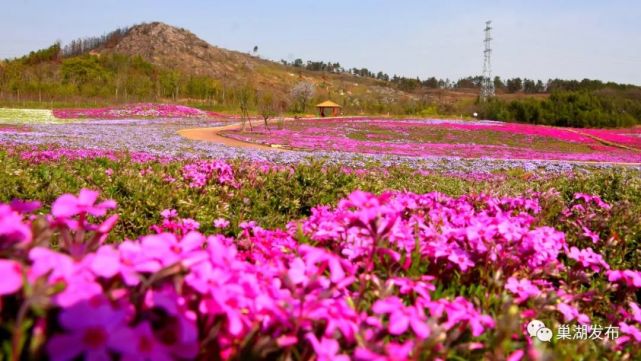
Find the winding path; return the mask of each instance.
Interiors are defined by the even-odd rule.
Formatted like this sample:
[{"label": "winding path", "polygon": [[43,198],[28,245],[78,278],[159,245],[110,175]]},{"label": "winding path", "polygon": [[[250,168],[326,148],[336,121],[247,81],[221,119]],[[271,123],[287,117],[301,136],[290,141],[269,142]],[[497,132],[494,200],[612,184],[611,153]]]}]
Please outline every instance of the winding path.
[{"label": "winding path", "polygon": [[219,133],[223,131],[240,129],[243,125],[240,123],[233,123],[224,126],[204,128],[196,128],[179,130],[178,134],[188,139],[214,142],[228,146],[240,148],[244,148],[264,150],[284,151],[285,149],[265,145],[242,141],[222,136]]}]

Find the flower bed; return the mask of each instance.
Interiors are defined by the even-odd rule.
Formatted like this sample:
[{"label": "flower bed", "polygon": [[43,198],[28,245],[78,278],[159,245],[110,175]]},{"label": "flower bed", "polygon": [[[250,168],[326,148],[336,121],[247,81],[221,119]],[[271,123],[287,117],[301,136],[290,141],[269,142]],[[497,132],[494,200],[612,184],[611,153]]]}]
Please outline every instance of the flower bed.
[{"label": "flower bed", "polygon": [[[419,194],[389,191],[378,196],[358,191],[341,200],[336,207],[316,206],[309,218],[291,222],[286,229],[266,230],[252,222],[243,222],[238,237],[225,237],[226,219],[212,220],[219,232],[207,236],[197,231],[201,225],[168,209],[162,213],[162,222],[152,227],[152,232],[133,240],[111,239],[110,232],[119,219],[114,200],[98,200],[99,193],[84,188],[78,195],[64,194],[52,203],[50,212],[38,212],[41,203],[17,201],[0,205],[0,268],[4,277],[0,287],[2,327],[14,353],[26,358],[72,359],[78,357],[107,359],[114,356],[135,359],[257,359],[277,357],[311,360],[433,359],[494,357],[513,360],[554,358],[554,352],[575,350],[586,345],[605,357],[637,355],[641,344],[641,310],[634,301],[641,286],[641,271],[617,268],[623,249],[600,237],[613,208],[595,196],[577,193],[561,213],[565,232],[543,225],[542,205],[552,194],[532,193],[517,197],[494,197],[483,195],[447,196],[439,193]],[[533,319],[544,320],[547,327],[566,325],[585,326],[588,333],[603,325],[616,326],[618,333],[576,343],[558,338],[551,348],[529,336],[526,326]]]},{"label": "flower bed", "polygon": [[225,133],[229,137],[240,140],[259,143],[284,145],[298,149],[339,151],[375,154],[393,154],[407,156],[427,157],[431,156],[448,157],[511,159],[568,160],[605,162],[641,162],[641,153],[603,145],[592,138],[569,129],[496,122],[482,122],[397,120],[393,121],[369,119],[365,120],[330,119],[328,120],[303,120],[287,123],[283,129],[266,128],[260,125],[253,132],[229,131]]},{"label": "flower bed", "polygon": [[121,107],[94,108],[78,109],[55,109],[52,114],[61,119],[77,119],[81,118],[98,119],[116,119],[139,118],[204,118],[208,116],[207,112],[198,109],[180,105],[165,104],[140,103],[142,104],[134,104]]},{"label": "flower bed", "polygon": [[620,129],[580,129],[583,133],[595,136],[606,141],[627,146],[632,148],[641,149],[641,127],[634,127],[636,128]]}]

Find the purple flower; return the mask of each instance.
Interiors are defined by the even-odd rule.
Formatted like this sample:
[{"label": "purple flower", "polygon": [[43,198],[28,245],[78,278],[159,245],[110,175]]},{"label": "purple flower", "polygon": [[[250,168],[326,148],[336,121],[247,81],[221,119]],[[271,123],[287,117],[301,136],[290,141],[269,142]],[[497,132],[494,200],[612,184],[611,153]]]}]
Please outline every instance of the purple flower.
[{"label": "purple flower", "polygon": [[126,324],[126,313],[122,310],[114,309],[104,297],[99,296],[63,309],[59,317],[59,321],[66,333],[54,335],[46,346],[50,358],[55,361],[72,360],[80,356],[90,360],[108,360],[110,351],[128,353],[131,349],[131,341],[134,335]]}]

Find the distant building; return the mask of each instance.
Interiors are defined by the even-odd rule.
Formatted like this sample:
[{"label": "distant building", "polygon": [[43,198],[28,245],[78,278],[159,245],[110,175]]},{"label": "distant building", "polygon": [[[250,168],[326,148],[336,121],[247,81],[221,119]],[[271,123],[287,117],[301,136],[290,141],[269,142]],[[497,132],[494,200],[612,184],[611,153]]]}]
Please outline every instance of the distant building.
[{"label": "distant building", "polygon": [[340,115],[341,111],[341,106],[331,101],[328,100],[326,101],[316,105],[319,111],[319,116],[324,117],[331,115],[332,116],[336,116]]}]

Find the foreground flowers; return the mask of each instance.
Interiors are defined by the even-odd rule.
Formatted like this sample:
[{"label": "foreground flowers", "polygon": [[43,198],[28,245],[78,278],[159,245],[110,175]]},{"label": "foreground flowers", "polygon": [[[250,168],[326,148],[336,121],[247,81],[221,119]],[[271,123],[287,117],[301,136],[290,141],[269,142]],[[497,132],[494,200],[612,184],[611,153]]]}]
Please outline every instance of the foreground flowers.
[{"label": "foreground flowers", "polygon": [[[335,209],[319,205],[308,219],[290,223],[286,230],[266,230],[251,222],[244,222],[238,238],[198,233],[199,223],[181,218],[173,209],[162,212],[162,222],[151,229],[155,233],[113,244],[104,244],[117,218],[114,201],[100,200],[97,192],[84,189],[77,195],[64,194],[52,204],[52,214],[37,215],[38,203],[16,202],[0,205],[0,297],[2,329],[9,335],[13,357],[48,357],[54,360],[71,360],[80,356],[92,359],[281,359],[358,360],[445,359],[452,356],[479,358],[483,355],[517,360],[527,354],[532,358],[544,357],[547,346],[532,341],[522,327],[532,318],[584,324],[607,321],[621,328],[621,339],[594,341],[605,352],[639,352],[641,312],[636,302],[637,270],[613,270],[601,253],[603,243],[589,239],[591,249],[575,243],[578,238],[539,224],[543,193],[505,199],[473,194],[453,199],[442,194],[385,193],[379,196],[357,191],[339,203]],[[579,195],[565,213],[569,224],[577,211],[591,219],[611,208],[597,197]],[[203,178],[230,176],[225,167],[203,167],[184,170]],[[212,220],[220,230],[228,226],[225,219]],[[603,295],[584,289],[599,286]],[[200,185],[200,177],[191,179]]]}]

